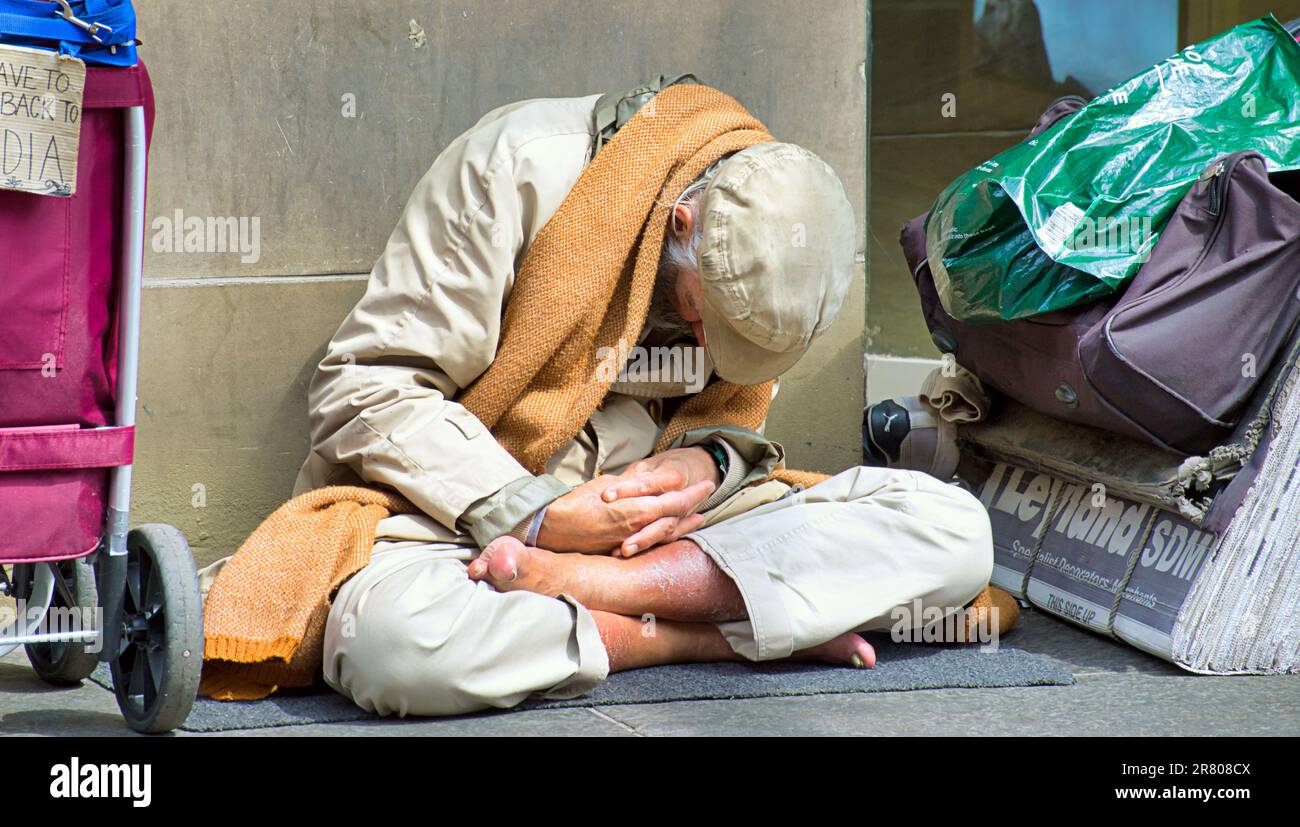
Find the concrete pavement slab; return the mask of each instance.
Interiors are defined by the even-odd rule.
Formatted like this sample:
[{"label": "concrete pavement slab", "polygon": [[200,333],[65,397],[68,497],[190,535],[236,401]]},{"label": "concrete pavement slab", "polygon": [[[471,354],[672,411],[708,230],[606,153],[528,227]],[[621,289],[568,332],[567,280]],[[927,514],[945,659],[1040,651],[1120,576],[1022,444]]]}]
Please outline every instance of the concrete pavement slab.
[{"label": "concrete pavement slab", "polygon": [[79,687],[65,688],[52,687],[42,681],[30,666],[23,649],[19,648],[0,658],[0,736],[21,735],[120,735],[128,733],[112,694],[87,683]]},{"label": "concrete pavement slab", "polygon": [[1184,675],[1188,673],[1176,666],[1121,642],[1087,630],[1037,609],[1023,609],[1019,623],[1000,640],[1006,645],[1044,656],[1057,666],[1078,676],[1096,673],[1138,672],[1156,675]]},{"label": "concrete pavement slab", "polygon": [[584,708],[492,713],[446,719],[378,719],[364,721],[254,729],[220,733],[176,733],[186,737],[217,737],[224,735],[263,737],[318,737],[322,736],[381,737],[404,736],[447,737],[522,737],[541,736],[564,737],[629,737],[639,735],[632,728],[595,709]]},{"label": "concrete pavement slab", "polygon": [[[1300,735],[1300,675],[1221,677],[1192,675],[1129,647],[1082,630],[1039,612],[1029,611],[1004,643],[1044,655],[1077,675],[1076,686],[962,690],[958,689],[720,701],[695,701],[474,715],[451,719],[388,719],[243,731],[224,734],[278,737],[371,735],[486,736],[573,735],[587,736],[760,735],[1001,735],[1013,736],[1120,735],[1143,737],[1174,735]],[[68,690],[49,687],[38,679],[20,649],[0,659],[0,735],[129,735],[110,693],[90,683]]]},{"label": "concrete pavement slab", "polygon": [[1300,675],[1212,677],[1188,675],[1159,676],[1137,673],[1098,673],[1081,677],[1074,687],[1009,688],[993,690],[945,690],[779,699],[758,699],[741,703],[705,701],[606,708],[606,713],[646,736],[834,735],[1019,736],[1185,736],[1300,735]]}]

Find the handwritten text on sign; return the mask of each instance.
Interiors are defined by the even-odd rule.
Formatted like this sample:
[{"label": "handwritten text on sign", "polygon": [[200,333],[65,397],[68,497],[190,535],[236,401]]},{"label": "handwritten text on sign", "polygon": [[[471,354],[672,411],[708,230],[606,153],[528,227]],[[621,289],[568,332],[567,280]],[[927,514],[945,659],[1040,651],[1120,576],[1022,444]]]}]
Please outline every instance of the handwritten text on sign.
[{"label": "handwritten text on sign", "polygon": [[86,70],[82,60],[62,58],[54,52],[0,45],[0,188],[59,196],[71,196],[75,191],[80,124]]}]

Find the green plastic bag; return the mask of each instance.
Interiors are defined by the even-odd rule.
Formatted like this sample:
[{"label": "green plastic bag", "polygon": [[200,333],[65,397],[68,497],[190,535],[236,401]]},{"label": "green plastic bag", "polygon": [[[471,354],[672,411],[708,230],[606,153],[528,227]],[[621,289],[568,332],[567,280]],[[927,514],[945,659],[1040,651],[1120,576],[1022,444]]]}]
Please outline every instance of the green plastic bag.
[{"label": "green plastic bag", "polygon": [[1121,288],[1145,261],[1180,200],[1218,157],[1234,151],[1255,150],[1265,158],[1271,171],[1300,169],[1300,46],[1272,15],[1237,27],[1177,54],[1105,93],[1050,128],[991,159],[952,182],[933,205],[927,224],[927,254],[941,302],[951,316],[969,323],[1009,320],[1063,309],[1096,300]]}]

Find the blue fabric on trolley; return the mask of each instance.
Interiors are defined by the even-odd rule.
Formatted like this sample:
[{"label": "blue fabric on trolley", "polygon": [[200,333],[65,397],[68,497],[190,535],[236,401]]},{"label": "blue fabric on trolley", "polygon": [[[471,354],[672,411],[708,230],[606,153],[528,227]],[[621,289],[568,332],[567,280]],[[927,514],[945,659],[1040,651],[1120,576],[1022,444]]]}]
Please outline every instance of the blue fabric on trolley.
[{"label": "blue fabric on trolley", "polygon": [[[65,4],[54,0],[0,0],[0,44],[50,50],[82,59],[89,65],[124,67],[136,65],[136,16],[130,0],[67,0],[66,6],[72,16],[86,25],[82,26],[61,16]],[[89,30],[97,24],[95,32]]]}]

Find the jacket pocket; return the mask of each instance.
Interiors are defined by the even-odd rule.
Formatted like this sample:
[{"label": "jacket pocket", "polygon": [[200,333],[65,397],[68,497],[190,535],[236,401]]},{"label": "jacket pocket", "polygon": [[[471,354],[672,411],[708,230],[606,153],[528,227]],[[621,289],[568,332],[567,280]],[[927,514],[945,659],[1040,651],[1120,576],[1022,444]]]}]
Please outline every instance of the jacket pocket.
[{"label": "jacket pocket", "polygon": [[69,270],[70,199],[8,192],[0,195],[0,227],[4,227],[0,245],[0,369],[21,370],[63,366],[63,351],[67,321]]}]

